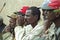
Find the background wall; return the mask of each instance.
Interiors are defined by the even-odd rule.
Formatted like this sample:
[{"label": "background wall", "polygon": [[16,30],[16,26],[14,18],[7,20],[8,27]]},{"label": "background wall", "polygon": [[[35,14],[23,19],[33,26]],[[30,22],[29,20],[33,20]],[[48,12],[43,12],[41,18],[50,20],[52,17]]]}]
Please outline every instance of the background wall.
[{"label": "background wall", "polygon": [[[7,15],[11,15],[13,12],[18,11],[21,7],[25,5],[30,6],[40,6],[43,1],[44,0],[0,0],[0,9],[1,13],[0,11],[0,16],[2,16],[4,20],[4,23],[8,25],[9,23],[9,17],[8,19]],[[6,4],[2,11],[1,10],[4,4],[5,2]]]}]

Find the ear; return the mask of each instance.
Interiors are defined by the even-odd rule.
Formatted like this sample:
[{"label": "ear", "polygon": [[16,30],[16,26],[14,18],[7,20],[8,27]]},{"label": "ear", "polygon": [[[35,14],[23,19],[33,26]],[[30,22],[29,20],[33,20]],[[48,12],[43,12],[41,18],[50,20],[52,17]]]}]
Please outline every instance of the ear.
[{"label": "ear", "polygon": [[38,18],[38,17],[39,16],[35,15],[35,19],[37,22]]}]

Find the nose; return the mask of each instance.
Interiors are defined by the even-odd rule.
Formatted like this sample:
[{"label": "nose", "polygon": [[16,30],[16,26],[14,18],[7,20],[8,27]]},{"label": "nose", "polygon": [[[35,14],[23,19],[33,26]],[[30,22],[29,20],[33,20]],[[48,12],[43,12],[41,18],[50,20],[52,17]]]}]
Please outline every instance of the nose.
[{"label": "nose", "polygon": [[27,18],[25,15],[24,19],[25,17],[25,22]]},{"label": "nose", "polygon": [[27,19],[27,16],[23,17],[26,19]]}]

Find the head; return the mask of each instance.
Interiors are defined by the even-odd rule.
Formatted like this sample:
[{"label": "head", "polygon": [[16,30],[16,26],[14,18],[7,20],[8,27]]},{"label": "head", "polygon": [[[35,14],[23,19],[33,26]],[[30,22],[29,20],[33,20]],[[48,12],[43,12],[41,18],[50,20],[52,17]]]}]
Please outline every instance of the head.
[{"label": "head", "polygon": [[12,27],[16,26],[16,22],[17,16],[16,14],[12,14],[11,16],[7,16],[10,18],[9,23],[10,26]]},{"label": "head", "polygon": [[44,20],[48,19],[49,20],[53,20],[56,16],[56,15],[53,11],[53,9],[42,9],[43,11],[42,15],[43,15]]},{"label": "head", "polygon": [[56,16],[57,15],[53,12],[54,10],[54,8],[52,8],[49,6],[50,0],[44,0],[44,1],[41,6],[41,8],[43,11],[43,13],[42,13],[45,21],[46,19],[50,20],[53,20]]},{"label": "head", "polygon": [[28,23],[28,24],[32,24],[38,22],[40,19],[40,11],[37,7],[33,6],[34,7],[31,7],[26,11],[25,18]]},{"label": "head", "polygon": [[17,19],[17,23],[21,26],[25,25],[26,22],[24,18],[26,11],[29,7],[30,6],[23,6],[21,10],[18,12],[17,13],[17,17],[18,15]]},{"label": "head", "polygon": [[24,14],[21,12],[17,12],[17,15],[16,24],[20,26],[23,26],[25,22],[24,19],[25,14]]}]

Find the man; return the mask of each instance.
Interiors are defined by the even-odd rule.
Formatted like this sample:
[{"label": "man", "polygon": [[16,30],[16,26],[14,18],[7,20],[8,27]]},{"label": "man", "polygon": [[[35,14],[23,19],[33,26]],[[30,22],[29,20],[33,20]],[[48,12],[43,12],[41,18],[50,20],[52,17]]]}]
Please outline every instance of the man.
[{"label": "man", "polygon": [[[21,40],[25,34],[27,34],[27,31],[29,32],[31,28],[31,26],[30,29],[27,27],[24,26],[27,25],[27,22],[25,20],[24,16],[25,16],[25,13],[27,9],[29,8],[28,6],[23,6],[23,8],[18,12],[14,14],[17,14],[17,20],[16,20],[17,25],[14,30],[15,30],[15,38],[16,38],[16,40]],[[26,22],[26,23],[25,22]],[[28,29],[28,30],[27,29]],[[27,31],[26,31],[27,30]]]},{"label": "man", "polygon": [[[41,7],[43,11],[43,15],[46,19],[45,20],[47,21],[45,22],[45,33],[47,33],[48,28],[49,29],[51,26],[52,23],[54,23],[55,24],[55,29],[52,30],[55,30],[55,32],[53,31],[54,32],[54,35],[51,36],[52,37],[54,38],[55,35],[55,39],[50,38],[46,40],[60,40],[60,31],[59,30],[60,30],[60,21],[59,21],[60,20],[60,14],[58,12],[55,13],[54,10],[56,10],[56,8],[52,7],[49,6],[49,3],[51,3],[51,1],[50,0],[48,1],[48,0],[45,0],[45,2],[42,5]],[[54,4],[59,2],[53,2]],[[57,5],[54,6],[57,7]],[[52,26],[52,29],[54,26]],[[44,6],[45,5],[45,6]],[[49,35],[50,36],[50,35]]]},{"label": "man", "polygon": [[2,33],[6,25],[3,23],[3,19],[0,15],[0,40],[3,40],[2,35],[4,33]]},{"label": "man", "polygon": [[32,7],[31,7],[26,11],[25,18],[29,25],[31,25],[33,28],[29,33],[24,36],[22,40],[41,40],[39,35],[43,29],[43,27],[38,23],[40,19],[40,12],[39,8],[38,8],[34,6]]},{"label": "man", "polygon": [[[17,15],[16,14],[12,14],[11,16],[8,16],[11,19],[9,20],[9,25],[5,27],[4,32],[8,33],[8,34],[10,34],[10,35],[7,36],[6,38],[4,38],[4,40],[8,40],[8,38],[10,38],[9,40],[11,39],[11,40],[13,40],[13,38],[15,37],[14,28],[16,27],[16,18],[17,18]],[[12,38],[10,38],[11,36]],[[9,32],[9,33],[8,33]],[[11,34],[10,33],[11,33]],[[4,34],[5,35],[5,34]],[[9,36],[9,37],[8,37]]]},{"label": "man", "polygon": [[14,36],[14,28],[16,27],[16,23],[17,15],[15,14],[10,15],[12,16],[7,16],[10,18],[9,23],[10,21],[9,28],[10,26],[10,31]]},{"label": "man", "polygon": [[24,14],[20,12],[17,12],[17,16],[16,25],[17,25],[14,30],[15,32],[15,39],[18,40],[22,40],[20,39],[24,32],[23,30],[24,24],[25,23],[24,20]]}]

